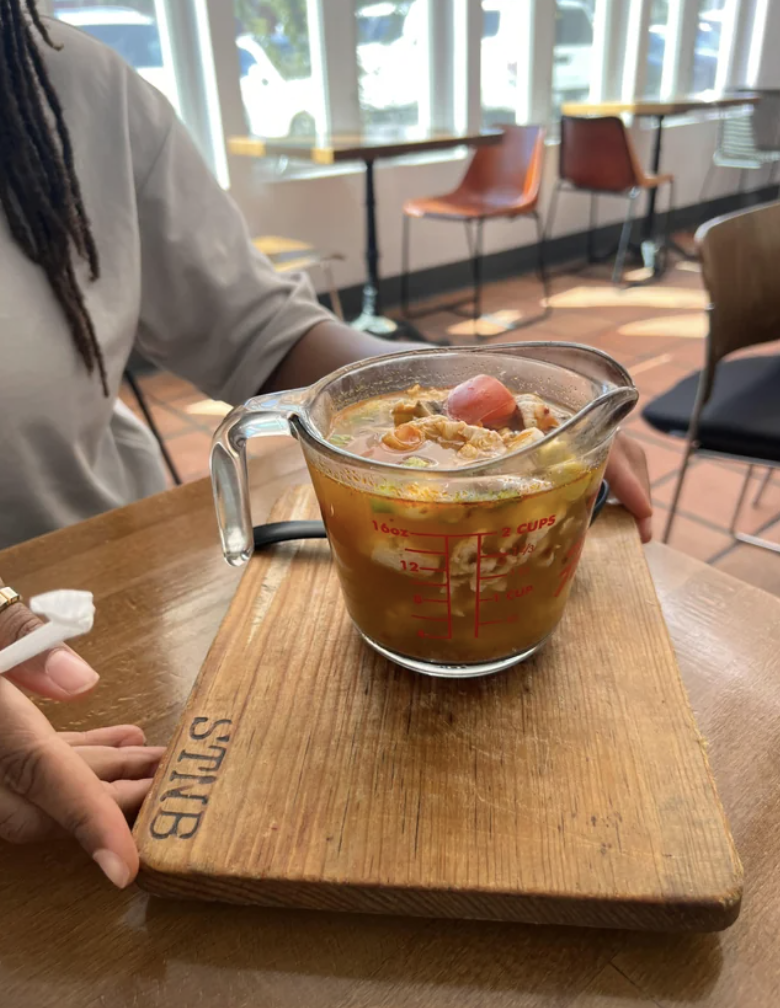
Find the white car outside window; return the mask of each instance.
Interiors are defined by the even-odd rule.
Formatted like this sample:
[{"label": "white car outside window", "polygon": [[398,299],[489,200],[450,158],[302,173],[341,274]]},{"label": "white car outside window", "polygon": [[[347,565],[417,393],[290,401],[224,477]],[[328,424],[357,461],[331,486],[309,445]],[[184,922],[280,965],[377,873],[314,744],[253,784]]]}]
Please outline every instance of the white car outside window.
[{"label": "white car outside window", "polygon": [[[253,36],[245,34],[236,39],[241,92],[250,131],[259,136],[277,138],[292,135],[309,135],[315,132],[313,83],[311,77],[298,80],[285,80],[273,64],[263,48]],[[112,7],[58,9],[55,16],[64,22],[77,27],[113,48],[144,78],[174,101],[176,93],[172,70],[165,66],[158,27],[154,18],[128,8]]]}]

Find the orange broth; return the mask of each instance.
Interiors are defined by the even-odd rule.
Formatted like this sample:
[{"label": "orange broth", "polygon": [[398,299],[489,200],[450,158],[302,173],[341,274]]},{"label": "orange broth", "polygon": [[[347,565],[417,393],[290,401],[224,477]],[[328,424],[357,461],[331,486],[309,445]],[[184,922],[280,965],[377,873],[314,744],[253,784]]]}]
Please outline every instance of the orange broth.
[{"label": "orange broth", "polygon": [[[413,492],[415,473],[404,474],[408,490],[395,496],[393,481],[373,489],[357,487],[313,466],[312,475],[350,615],[364,635],[391,651],[421,660],[454,664],[482,663],[525,652],[546,638],[559,622],[567,599],[604,468],[603,457],[595,468],[573,462],[563,470],[572,477],[536,492],[511,494],[497,492],[496,499],[436,500],[436,483],[426,480],[419,493]],[[388,449],[381,438],[393,428],[393,406],[400,400],[397,393],[355,404],[333,418],[330,441],[361,457],[403,464],[410,457],[419,458],[427,471],[459,466],[456,446],[430,440],[408,454]],[[420,390],[437,403],[446,398],[447,390]]]}]

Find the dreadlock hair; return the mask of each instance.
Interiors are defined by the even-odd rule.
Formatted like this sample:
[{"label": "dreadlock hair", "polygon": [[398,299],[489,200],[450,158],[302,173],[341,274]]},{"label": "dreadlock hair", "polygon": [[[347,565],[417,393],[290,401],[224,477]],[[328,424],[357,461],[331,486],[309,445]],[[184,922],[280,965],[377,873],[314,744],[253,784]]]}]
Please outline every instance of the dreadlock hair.
[{"label": "dreadlock hair", "polygon": [[0,0],[0,199],[12,236],[25,255],[43,270],[66,319],[75,347],[90,374],[97,370],[105,396],[109,391],[103,354],[74,269],[74,252],[88,263],[91,281],[99,277],[99,258],[74,165],[73,148],[60,103],[36,43],[33,28],[47,46],[58,50],[36,8],[35,0]]}]

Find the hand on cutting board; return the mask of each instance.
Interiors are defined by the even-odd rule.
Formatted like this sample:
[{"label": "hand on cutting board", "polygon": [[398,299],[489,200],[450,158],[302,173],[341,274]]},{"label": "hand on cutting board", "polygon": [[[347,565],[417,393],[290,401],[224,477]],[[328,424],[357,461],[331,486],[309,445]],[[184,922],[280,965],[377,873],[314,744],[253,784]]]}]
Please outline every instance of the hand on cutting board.
[{"label": "hand on cutting board", "polygon": [[613,494],[636,518],[643,544],[652,540],[652,508],[649,476],[645,452],[639,444],[620,431],[615,438],[605,473],[605,477]]},{"label": "hand on cutting board", "polygon": [[[163,750],[146,746],[142,730],[129,724],[76,733],[56,732],[46,718],[18,686],[52,700],[73,700],[89,692],[99,680],[97,674],[71,649],[62,645],[0,677],[0,839],[16,843],[26,843],[69,834],[76,839],[115,885],[123,888],[132,881],[138,871],[138,856],[126,817],[136,813],[147,791]],[[0,613],[0,649],[7,646],[39,625],[37,618],[18,602]]]}]

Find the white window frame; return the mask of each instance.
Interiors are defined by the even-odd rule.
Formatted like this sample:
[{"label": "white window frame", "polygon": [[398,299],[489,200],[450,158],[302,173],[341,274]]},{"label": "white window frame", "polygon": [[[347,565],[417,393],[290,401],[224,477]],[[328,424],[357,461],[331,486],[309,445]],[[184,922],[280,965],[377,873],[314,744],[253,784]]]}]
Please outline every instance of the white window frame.
[{"label": "white window frame", "polygon": [[677,95],[688,95],[692,89],[696,39],[698,30],[700,0],[670,0],[669,14],[660,92],[660,100],[668,100]]},{"label": "white window frame", "polygon": [[[252,183],[252,159],[226,155],[226,138],[246,132],[237,57],[233,0],[154,0],[165,62],[172,67],[180,113],[217,177],[227,186],[228,174],[244,188]],[[482,124],[481,63],[483,20],[481,0],[416,0],[425,6],[427,87],[420,97],[420,125],[441,132],[478,130]],[[361,126],[358,77],[357,23],[354,0],[306,0],[317,130],[327,133],[359,133]],[[631,100],[645,92],[651,0],[596,0],[590,101]],[[516,121],[521,124],[550,122],[556,7],[555,0],[516,0],[520,14]],[[732,0],[718,58],[716,90],[749,85],[761,54],[763,26],[770,0]],[[692,88],[699,0],[670,0],[660,98],[688,92]],[[361,171],[360,165],[345,165],[306,174],[299,182],[333,171]],[[463,156],[461,150],[409,159],[421,161]],[[53,14],[53,0],[38,0],[41,12]]]},{"label": "white window frame", "polygon": [[592,63],[593,73],[589,95],[589,101],[593,103],[621,99],[625,58],[628,46],[629,6],[625,0],[597,0],[594,13],[594,34]]},{"label": "white window frame", "polygon": [[518,100],[516,118],[517,124],[547,124],[550,119],[553,73],[553,53],[555,37],[556,3],[552,0],[517,0],[521,10],[521,37],[519,43],[517,88]]},{"label": "white window frame", "polygon": [[631,101],[643,94],[645,85],[651,8],[651,0],[630,0],[626,30],[626,45],[621,86],[621,101]]},{"label": "white window frame", "polygon": [[459,132],[478,130],[481,126],[482,118],[481,46],[483,25],[482,0],[455,0],[450,7],[453,19],[452,30],[453,47],[451,51],[452,64],[449,73],[452,89],[453,115],[453,128]]}]

